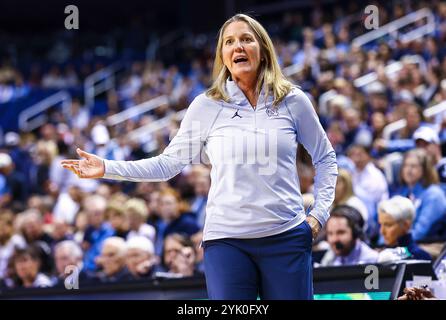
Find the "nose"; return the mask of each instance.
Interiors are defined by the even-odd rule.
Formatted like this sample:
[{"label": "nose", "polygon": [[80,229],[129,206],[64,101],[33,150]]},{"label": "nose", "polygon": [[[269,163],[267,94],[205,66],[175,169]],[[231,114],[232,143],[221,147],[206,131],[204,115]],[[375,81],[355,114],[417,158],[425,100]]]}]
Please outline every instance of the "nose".
[{"label": "nose", "polygon": [[329,241],[330,244],[333,245],[339,240],[337,236],[332,236],[334,235],[330,236]]},{"label": "nose", "polygon": [[236,43],[235,50],[238,52],[240,52],[244,50],[243,46],[241,42],[242,41],[237,41]]}]

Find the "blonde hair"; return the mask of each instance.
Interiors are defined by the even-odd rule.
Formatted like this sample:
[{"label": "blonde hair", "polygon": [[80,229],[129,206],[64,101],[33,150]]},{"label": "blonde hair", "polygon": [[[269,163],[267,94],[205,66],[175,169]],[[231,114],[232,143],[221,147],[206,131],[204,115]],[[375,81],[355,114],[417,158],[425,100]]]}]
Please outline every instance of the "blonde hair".
[{"label": "blonde hair", "polygon": [[427,153],[424,149],[416,148],[406,152],[403,159],[403,163],[400,170],[400,178],[404,185],[408,185],[407,184],[403,177],[403,170],[406,160],[411,157],[415,157],[418,160],[419,164],[422,168],[422,176],[420,180],[421,184],[426,188],[433,184],[439,184],[439,177],[434,165],[433,165],[431,160]]},{"label": "blonde hair", "polygon": [[283,74],[279,65],[273,44],[267,32],[264,28],[258,21],[247,15],[243,14],[236,14],[225,22],[218,33],[218,39],[213,67],[213,85],[207,90],[206,95],[211,98],[217,100],[222,100],[229,103],[229,97],[225,89],[226,80],[230,76],[230,72],[223,62],[222,52],[223,40],[223,35],[227,26],[233,22],[245,22],[255,34],[256,38],[260,45],[260,50],[262,58],[257,79],[256,92],[260,93],[263,86],[265,95],[265,99],[272,90],[274,98],[273,106],[277,106],[291,90],[293,85]]},{"label": "blonde hair", "polygon": [[129,211],[131,211],[137,214],[144,220],[148,219],[149,213],[148,208],[144,200],[137,198],[132,198],[128,200],[127,200],[124,205],[124,210],[128,215]]},{"label": "blonde hair", "polygon": [[336,204],[344,204],[348,201],[350,197],[352,197],[354,193],[353,192],[352,180],[350,174],[347,170],[340,168],[338,171],[338,178],[337,178],[340,183],[341,180],[344,184],[344,194],[342,198],[336,199]]}]

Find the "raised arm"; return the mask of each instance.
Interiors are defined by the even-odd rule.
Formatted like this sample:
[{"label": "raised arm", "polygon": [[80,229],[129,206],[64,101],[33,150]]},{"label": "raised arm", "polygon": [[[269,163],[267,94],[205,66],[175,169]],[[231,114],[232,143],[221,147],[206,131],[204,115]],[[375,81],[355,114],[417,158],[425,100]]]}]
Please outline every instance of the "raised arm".
[{"label": "raised arm", "polygon": [[206,139],[212,115],[217,113],[214,107],[206,103],[210,100],[200,94],[190,105],[181,124],[177,134],[172,140],[166,148],[163,153],[155,157],[134,161],[115,161],[100,158],[82,151],[78,154],[86,159],[80,160],[66,160],[62,161],[62,165],[66,168],[72,171],[82,178],[103,178],[119,180],[140,181],[165,181],[177,175],[186,165],[196,161],[199,162],[199,158],[203,144]]}]

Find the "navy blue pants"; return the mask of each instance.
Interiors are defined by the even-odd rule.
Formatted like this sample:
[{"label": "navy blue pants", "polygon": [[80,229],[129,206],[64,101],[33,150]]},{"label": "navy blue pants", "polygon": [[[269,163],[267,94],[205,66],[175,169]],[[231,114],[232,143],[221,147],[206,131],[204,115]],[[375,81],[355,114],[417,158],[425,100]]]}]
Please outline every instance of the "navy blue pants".
[{"label": "navy blue pants", "polygon": [[256,300],[259,295],[261,299],[302,300],[313,300],[312,269],[311,247],[312,243],[312,234],[310,226],[305,221],[298,226],[290,230],[277,235],[262,238],[250,239],[223,239],[211,240],[203,242],[204,254],[204,264],[208,295],[209,299],[216,300]]}]

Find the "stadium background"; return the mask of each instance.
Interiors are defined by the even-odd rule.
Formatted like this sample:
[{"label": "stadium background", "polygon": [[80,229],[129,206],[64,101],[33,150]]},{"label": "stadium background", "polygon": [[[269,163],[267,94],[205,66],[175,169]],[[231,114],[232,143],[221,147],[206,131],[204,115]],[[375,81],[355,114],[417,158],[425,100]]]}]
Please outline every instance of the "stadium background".
[{"label": "stadium background", "polygon": [[[82,248],[84,267],[90,280],[106,283],[134,280],[125,269],[125,259],[110,260],[111,275],[97,266],[103,243],[107,237],[117,236],[128,242],[132,232],[152,242],[157,263],[150,274],[162,277],[199,277],[202,272],[200,238],[209,180],[209,168],[205,166],[188,167],[178,176],[166,183],[136,183],[105,181],[81,181],[58,165],[62,158],[76,157],[75,146],[111,159],[132,160],[159,154],[174,134],[189,103],[210,85],[213,56],[218,27],[231,15],[237,12],[252,14],[266,27],[274,41],[281,65],[289,78],[312,96],[315,107],[337,153],[340,167],[345,168],[354,177],[357,164],[347,152],[352,145],[365,145],[373,163],[386,179],[381,188],[365,196],[355,189],[353,196],[359,201],[368,227],[363,232],[367,243],[378,250],[383,248],[376,213],[378,201],[387,195],[397,194],[401,186],[396,167],[406,151],[414,147],[411,135],[421,126],[432,127],[438,133],[439,147],[446,140],[442,112],[426,119],[426,110],[446,100],[446,4],[439,1],[217,1],[128,1],[46,1],[42,3],[20,0],[0,3],[0,192],[1,224],[11,225],[12,231],[3,244],[0,267],[1,291],[19,290],[24,285],[11,259],[10,245],[37,249],[41,284],[61,285],[55,260],[55,245],[64,240],[73,240]],[[371,4],[378,6],[380,27],[403,17],[409,24],[357,47],[353,43],[366,33],[364,8]],[[302,191],[310,206],[314,172],[309,158],[302,151],[297,162]],[[434,236],[417,239],[434,258],[440,255],[446,233],[441,227]],[[71,4],[79,6],[80,30],[64,30],[64,7]],[[437,203],[429,203],[440,226],[446,223],[446,198],[443,193]],[[315,243],[315,261],[319,261],[329,246],[322,235]],[[180,254],[184,247],[194,248],[194,262],[189,261]],[[427,17],[417,21],[412,15],[424,8]],[[124,257],[122,241],[110,246]],[[413,40],[406,40],[403,35],[418,29]],[[165,239],[169,234],[172,238],[167,250]],[[172,255],[172,260],[166,266],[165,255]],[[337,194],[337,204],[347,201]],[[422,31],[423,23],[433,28]],[[440,188],[446,178],[440,175]]]}]

